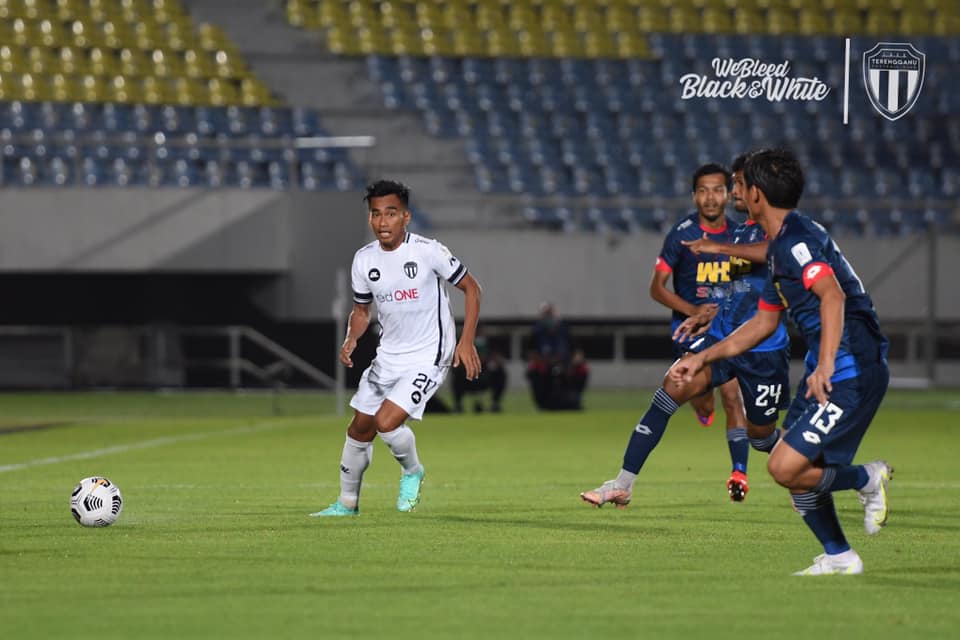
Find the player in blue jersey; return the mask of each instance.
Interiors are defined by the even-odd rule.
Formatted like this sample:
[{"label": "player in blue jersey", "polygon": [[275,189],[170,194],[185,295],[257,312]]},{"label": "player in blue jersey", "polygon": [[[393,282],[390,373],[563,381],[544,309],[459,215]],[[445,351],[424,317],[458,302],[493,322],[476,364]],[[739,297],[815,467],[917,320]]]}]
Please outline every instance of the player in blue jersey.
[{"label": "player in blue jersey", "polygon": [[767,261],[769,276],[756,315],[723,341],[674,364],[668,376],[673,383],[682,384],[696,380],[696,374],[707,364],[742,353],[774,332],[785,309],[807,341],[806,373],[784,421],[786,432],[768,460],[768,470],[776,482],[790,490],[794,505],[825,550],[811,566],[795,575],[862,574],[863,561],[847,542],[836,513],[832,496],[833,491],[856,489],[865,509],[864,526],[869,535],[877,533],[887,522],[887,488],[893,470],[884,460],[855,465],[851,463],[888,386],[889,374],[886,358],[889,343],[881,332],[874,306],[861,281],[824,228],[794,210],[803,191],[803,172],[793,153],[783,150],[766,150],[750,156],[744,169],[747,205],[770,239]]},{"label": "player in blue jersey", "polygon": [[[693,316],[684,321],[674,334],[675,340],[684,341],[710,329],[704,339],[693,342],[691,350],[702,350],[724,338],[756,313],[760,294],[767,279],[766,257],[767,241],[763,228],[750,217],[744,199],[745,192],[742,171],[747,155],[743,154],[734,159],[731,168],[733,179],[732,199],[736,211],[748,214],[748,219],[733,230],[731,243],[723,243],[710,239],[706,233],[698,240],[682,242],[697,256],[703,253],[729,256],[730,284],[713,320],[706,325],[702,317]],[[742,396],[748,426],[736,432],[727,431],[731,446],[745,446],[747,438],[754,449],[769,453],[778,441],[779,435],[776,425],[780,410],[786,407],[789,401],[789,338],[785,326],[782,322],[775,333],[746,353],[705,367],[693,389],[717,387],[735,378]],[[742,501],[749,489],[745,465],[735,467],[727,484],[732,501]]]},{"label": "player in blue jersey", "polygon": [[[765,342],[749,353],[706,367],[698,373],[695,381],[680,386],[664,377],[663,386],[655,392],[653,401],[631,435],[618,476],[595,489],[580,494],[583,500],[598,507],[611,503],[622,509],[630,502],[635,481],[640,469],[659,442],[670,418],[681,405],[716,387],[731,385],[745,398],[747,427],[727,431],[732,455],[743,459],[743,466],[735,467],[727,484],[728,492],[733,501],[742,501],[749,490],[745,464],[749,447],[769,453],[778,441],[777,419],[788,398],[789,372],[788,337],[783,325]],[[766,280],[765,255],[765,237],[760,226],[747,221],[733,232],[733,241],[744,244],[740,251],[746,254],[745,259],[736,259],[728,269],[731,281],[716,297],[720,302],[718,313],[712,320],[705,314],[690,316],[676,328],[675,340],[694,352],[718,341],[755,313],[762,286]],[[733,163],[733,200],[738,210],[743,208],[742,166],[746,156],[739,156]],[[728,251],[727,245],[711,241],[704,232],[705,239],[681,241],[696,254],[707,252],[707,243],[719,253]],[[688,340],[709,326],[711,333],[703,338]],[[743,451],[736,452],[735,447],[742,447]],[[731,433],[739,437],[730,440]]]},{"label": "player in blue jersey", "polygon": [[[689,317],[712,318],[729,285],[729,259],[725,256],[702,253],[695,254],[682,242],[695,240],[704,235],[719,242],[729,242],[736,221],[724,214],[732,175],[722,164],[710,163],[697,168],[691,179],[692,197],[696,211],[683,219],[668,232],[655,265],[650,287],[650,294],[653,299],[672,310],[672,332]],[[719,387],[726,418],[727,439],[731,457],[732,473],[745,470],[749,451],[745,433],[746,418],[742,400],[736,381]],[[713,423],[715,400],[712,388],[689,401],[701,425],[707,427]],[[690,345],[690,340],[674,340],[674,357],[681,357]],[[667,281],[672,278],[674,291],[667,289]]]}]

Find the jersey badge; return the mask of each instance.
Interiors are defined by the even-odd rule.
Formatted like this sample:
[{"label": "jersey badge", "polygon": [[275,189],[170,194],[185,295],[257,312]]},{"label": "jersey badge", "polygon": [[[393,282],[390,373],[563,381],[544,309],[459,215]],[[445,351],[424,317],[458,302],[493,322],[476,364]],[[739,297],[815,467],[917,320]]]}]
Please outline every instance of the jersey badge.
[{"label": "jersey badge", "polygon": [[404,263],[403,267],[405,274],[411,279],[415,278],[417,274],[418,270],[418,266],[416,262],[411,261]]}]

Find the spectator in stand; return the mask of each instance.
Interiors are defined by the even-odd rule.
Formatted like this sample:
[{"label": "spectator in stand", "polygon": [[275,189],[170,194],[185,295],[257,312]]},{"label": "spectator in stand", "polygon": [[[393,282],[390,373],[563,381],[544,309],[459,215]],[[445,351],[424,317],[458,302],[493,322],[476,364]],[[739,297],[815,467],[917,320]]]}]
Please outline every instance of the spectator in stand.
[{"label": "spectator in stand", "polygon": [[574,349],[567,324],[558,317],[555,307],[550,302],[543,302],[539,309],[539,318],[532,329],[531,348],[528,358],[527,374],[534,400],[538,408],[546,410],[580,410],[582,406],[582,396],[589,374],[589,369],[582,351]]}]

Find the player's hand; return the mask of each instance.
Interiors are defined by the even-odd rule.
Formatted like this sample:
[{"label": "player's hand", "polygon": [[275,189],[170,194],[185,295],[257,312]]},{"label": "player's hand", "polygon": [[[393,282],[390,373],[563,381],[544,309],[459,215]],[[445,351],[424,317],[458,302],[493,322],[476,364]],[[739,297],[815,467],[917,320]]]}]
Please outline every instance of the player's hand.
[{"label": "player's hand", "polygon": [[357,340],[349,336],[344,341],[344,342],[339,353],[340,362],[349,368],[353,367],[351,356],[357,345]]},{"label": "player's hand", "polygon": [[702,354],[692,354],[679,360],[673,364],[667,374],[670,380],[676,384],[681,386],[692,381],[694,377],[705,365]]},{"label": "player's hand", "polygon": [[719,306],[715,304],[706,304],[698,306],[697,313],[684,320],[674,333],[672,337],[674,341],[680,342],[684,342],[692,338],[700,336],[707,331],[713,318],[716,314]]},{"label": "player's hand", "polygon": [[706,233],[704,233],[703,237],[697,240],[689,241],[682,240],[681,244],[687,247],[695,255],[699,255],[702,253],[719,253],[719,248],[721,244],[709,239]]},{"label": "player's hand", "polygon": [[832,391],[832,386],[830,380],[833,374],[833,367],[822,366],[822,362],[806,379],[807,390],[805,396],[806,399],[815,398],[819,405],[824,405],[829,399],[829,395]]},{"label": "player's hand", "polygon": [[464,367],[467,380],[473,380],[477,379],[481,371],[481,364],[479,356],[475,346],[472,342],[466,343],[459,341],[456,347],[454,357],[453,366],[456,367],[462,363]]}]

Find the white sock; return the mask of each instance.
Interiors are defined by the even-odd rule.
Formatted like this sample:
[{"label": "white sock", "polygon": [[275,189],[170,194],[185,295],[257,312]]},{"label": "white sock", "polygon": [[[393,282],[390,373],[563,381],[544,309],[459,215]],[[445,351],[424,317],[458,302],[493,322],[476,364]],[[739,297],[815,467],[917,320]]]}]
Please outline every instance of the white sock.
[{"label": "white sock", "polygon": [[358,504],[361,485],[364,472],[371,462],[373,449],[372,442],[361,442],[347,436],[344,445],[340,466],[340,503],[349,508],[356,508]]},{"label": "white sock", "polygon": [[632,491],[637,475],[637,474],[629,472],[623,469],[622,468],[614,482],[614,484],[617,488]]},{"label": "white sock", "polygon": [[422,468],[420,464],[416,448],[416,441],[414,432],[405,424],[389,432],[380,432],[380,437],[388,446],[396,460],[400,463],[404,474],[418,473]]}]

